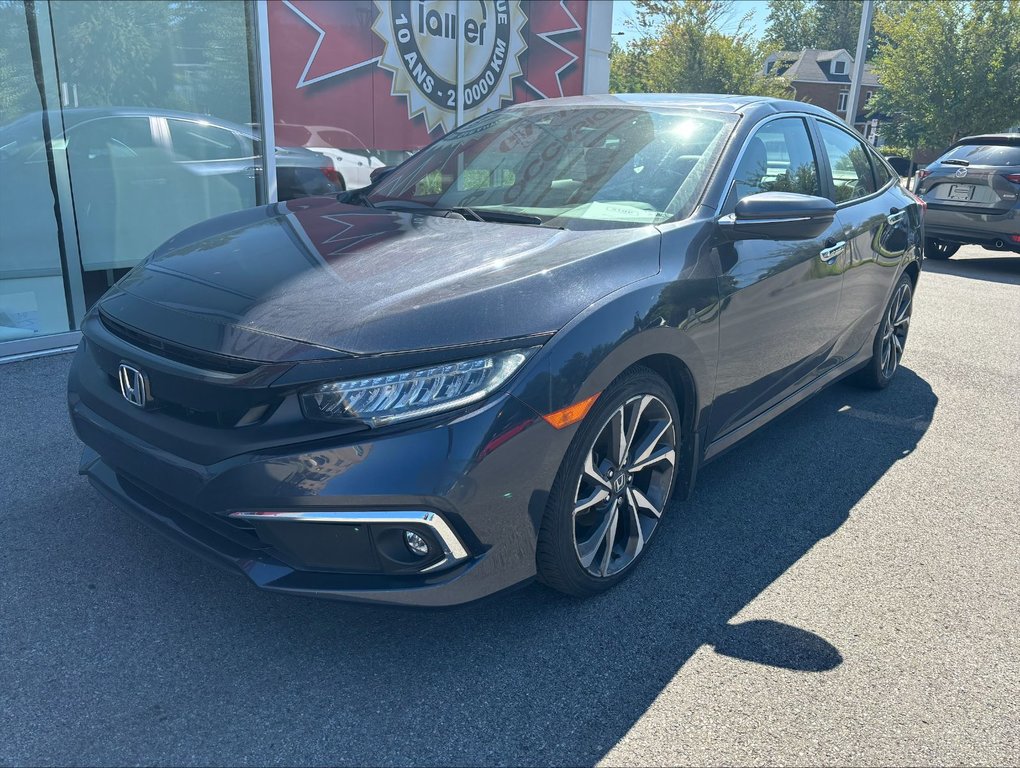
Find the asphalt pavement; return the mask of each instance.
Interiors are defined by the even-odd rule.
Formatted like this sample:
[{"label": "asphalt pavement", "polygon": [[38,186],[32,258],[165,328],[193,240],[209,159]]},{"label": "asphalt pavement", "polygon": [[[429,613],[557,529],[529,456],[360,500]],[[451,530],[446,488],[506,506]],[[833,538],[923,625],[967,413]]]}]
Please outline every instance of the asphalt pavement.
[{"label": "asphalt pavement", "polygon": [[644,562],[632,577],[605,596],[579,603],[536,585],[472,606],[441,612],[380,609],[266,594],[186,553],[112,507],[75,474],[80,450],[62,404],[67,354],[0,366],[0,765],[301,765],[664,764],[1017,765],[1020,758],[1020,260],[968,247],[950,261],[925,265],[903,368],[891,388],[876,394],[839,383],[764,429],[703,470],[692,500],[673,504]]}]

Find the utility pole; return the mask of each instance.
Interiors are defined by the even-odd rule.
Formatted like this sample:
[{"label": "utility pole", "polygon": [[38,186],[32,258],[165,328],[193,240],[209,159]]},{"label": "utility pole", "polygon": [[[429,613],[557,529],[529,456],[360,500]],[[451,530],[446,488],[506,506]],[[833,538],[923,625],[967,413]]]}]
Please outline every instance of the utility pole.
[{"label": "utility pole", "polygon": [[860,94],[860,88],[863,77],[867,47],[873,14],[874,0],[863,0],[863,4],[853,72],[851,76],[850,90],[845,119],[849,126],[853,128],[858,109]]},{"label": "utility pole", "polygon": [[462,0],[457,0],[456,7],[456,23],[457,27],[456,36],[456,92],[455,127],[459,127],[464,121],[464,87],[465,65],[464,58],[465,54],[463,42],[464,32],[464,23],[463,4]]}]

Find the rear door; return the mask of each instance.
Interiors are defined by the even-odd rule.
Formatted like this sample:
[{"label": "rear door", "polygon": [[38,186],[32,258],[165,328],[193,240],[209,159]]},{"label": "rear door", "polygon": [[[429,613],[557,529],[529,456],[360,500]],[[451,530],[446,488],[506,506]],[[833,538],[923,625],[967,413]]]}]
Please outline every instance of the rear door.
[{"label": "rear door", "polygon": [[843,230],[848,249],[842,265],[844,272],[842,296],[837,319],[839,340],[834,351],[834,362],[841,362],[853,356],[872,338],[872,331],[882,312],[909,240],[908,233],[911,221],[907,203],[896,191],[897,184],[888,170],[859,137],[834,123],[818,119],[816,125],[821,144],[827,194],[838,206],[837,219]]},{"label": "rear door", "polygon": [[[826,232],[815,238],[800,240],[740,240],[718,246],[721,273],[719,283],[722,302],[717,392],[712,410],[710,431],[720,437],[759,415],[827,370],[837,332],[836,322],[846,248],[841,227],[834,221]],[[778,191],[817,195],[822,192],[817,151],[803,116],[786,116],[764,121],[744,144],[721,215],[732,213],[739,199],[759,192]]]}]

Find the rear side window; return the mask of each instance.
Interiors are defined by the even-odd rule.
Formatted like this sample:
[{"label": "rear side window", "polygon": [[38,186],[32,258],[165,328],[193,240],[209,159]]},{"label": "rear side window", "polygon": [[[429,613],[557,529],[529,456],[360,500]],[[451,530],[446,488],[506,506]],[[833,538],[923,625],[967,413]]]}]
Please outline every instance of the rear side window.
[{"label": "rear side window", "polygon": [[1020,166],[1020,145],[988,144],[967,144],[953,148],[940,158],[939,162],[944,162],[948,160],[956,160],[965,161],[970,165],[1005,166]]},{"label": "rear side window", "polygon": [[869,156],[871,160],[873,170],[876,184],[879,189],[883,187],[893,178],[893,174],[888,167],[876,153],[869,150]]},{"label": "rear side window", "polygon": [[214,125],[185,120],[169,119],[168,124],[174,152],[183,159],[204,161],[237,159],[251,156],[252,152],[249,139],[243,147],[241,137],[232,131]]},{"label": "rear side window", "polygon": [[828,158],[834,192],[833,199],[837,204],[868,196],[877,190],[866,146],[859,140],[850,134],[828,123],[819,121],[818,125],[824,148]]}]

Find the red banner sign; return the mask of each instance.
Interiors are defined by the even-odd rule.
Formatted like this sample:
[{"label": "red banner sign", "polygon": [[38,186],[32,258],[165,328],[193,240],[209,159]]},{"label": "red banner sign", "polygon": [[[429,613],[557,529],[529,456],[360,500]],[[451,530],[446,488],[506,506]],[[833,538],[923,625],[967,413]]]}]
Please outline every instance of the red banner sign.
[{"label": "red banner sign", "polygon": [[[509,103],[582,93],[587,3],[580,0],[294,0],[276,0],[269,4],[270,49],[277,144],[359,151],[371,161],[372,150],[412,150],[425,145],[455,126],[457,118],[458,50],[463,55],[463,118],[464,122]],[[333,158],[338,167],[351,161]]]}]

